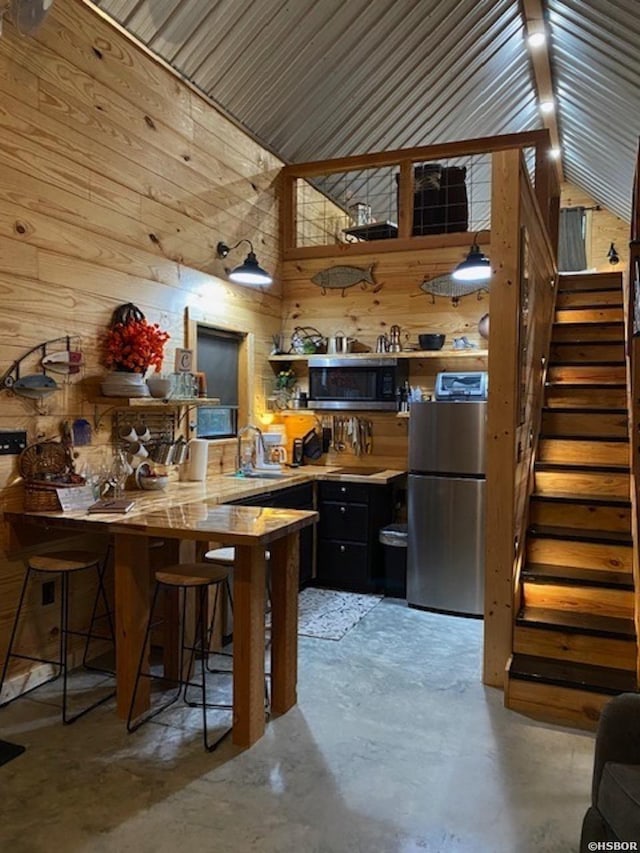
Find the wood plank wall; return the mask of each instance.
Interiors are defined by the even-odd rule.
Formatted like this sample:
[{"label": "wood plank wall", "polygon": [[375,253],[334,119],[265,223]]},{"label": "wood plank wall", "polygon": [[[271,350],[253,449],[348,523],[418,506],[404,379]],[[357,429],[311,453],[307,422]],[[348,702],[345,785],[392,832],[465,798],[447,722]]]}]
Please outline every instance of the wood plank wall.
[{"label": "wood plank wall", "polygon": [[[77,338],[86,356],[86,369],[38,408],[31,402],[1,390],[0,428],[26,429],[29,443],[41,437],[58,437],[61,421],[85,418],[93,423],[95,394],[104,371],[99,362],[99,339],[116,305],[132,301],[171,334],[164,365],[171,372],[175,346],[184,346],[186,306],[213,321],[255,334],[254,400],[259,400],[274,376],[267,362],[272,335],[280,330],[281,289],[278,277],[271,287],[254,291],[227,283],[223,263],[215,258],[216,242],[251,238],[261,264],[276,273],[279,257],[279,226],[277,180],[282,163],[220,114],[209,103],[80,0],[58,0],[36,39],[19,37],[6,17],[0,47],[0,346],[0,372],[40,341],[68,334]],[[4,654],[22,575],[21,563],[0,560],[0,661]],[[0,509],[21,509],[22,501],[15,456],[0,456]],[[36,591],[29,604],[33,627],[31,644],[46,647],[57,626],[57,607],[42,608]],[[79,464],[98,462],[110,439],[110,417],[105,417],[90,449],[82,449]],[[234,464],[223,443],[210,454],[214,469]],[[225,262],[234,265],[242,260],[241,248]],[[38,370],[36,360],[24,365],[22,373]],[[86,589],[75,603],[90,595]]]},{"label": "wood plank wall", "polygon": [[[304,260],[285,260],[282,265],[283,303],[283,330],[287,343],[296,326],[313,326],[325,336],[332,336],[338,331],[357,339],[358,343],[374,351],[378,335],[388,333],[392,324],[401,326],[403,344],[418,345],[417,335],[422,332],[441,332],[447,335],[441,358],[410,359],[410,384],[421,386],[425,393],[432,393],[436,373],[443,369],[468,370],[486,369],[486,342],[478,333],[478,321],[489,309],[489,294],[465,296],[456,308],[448,298],[428,296],[419,288],[423,280],[451,271],[466,255],[469,247],[449,247],[409,251],[388,251],[363,255],[350,262],[366,270],[372,265],[375,284],[357,285],[347,289],[343,296],[338,289],[325,292],[310,280],[317,272],[346,262],[337,248],[335,256]],[[356,458],[349,452],[328,455],[323,461],[333,464],[380,465],[405,469],[407,464],[408,421],[397,419],[393,413],[367,414],[374,424],[373,455]],[[464,360],[445,356],[452,351],[454,337],[464,336],[478,346],[477,357]],[[296,415],[284,418],[289,440],[304,433],[316,423],[312,417]],[[306,388],[306,364],[294,366],[299,375],[301,388]],[[483,250],[489,254],[491,248],[485,243]]]}]

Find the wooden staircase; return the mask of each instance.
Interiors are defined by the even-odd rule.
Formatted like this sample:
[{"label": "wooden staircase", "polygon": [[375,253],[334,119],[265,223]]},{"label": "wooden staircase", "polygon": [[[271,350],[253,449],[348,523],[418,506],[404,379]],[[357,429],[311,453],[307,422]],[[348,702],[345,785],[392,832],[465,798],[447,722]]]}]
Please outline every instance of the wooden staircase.
[{"label": "wooden staircase", "polygon": [[608,273],[560,277],[540,435],[535,466],[535,489],[530,502],[530,522],[520,583],[520,607],[514,628],[514,652],[508,667],[506,683],[506,706],[545,720],[594,729],[602,707],[612,694],[637,689],[630,493],[631,485],[624,338],[622,276]]}]

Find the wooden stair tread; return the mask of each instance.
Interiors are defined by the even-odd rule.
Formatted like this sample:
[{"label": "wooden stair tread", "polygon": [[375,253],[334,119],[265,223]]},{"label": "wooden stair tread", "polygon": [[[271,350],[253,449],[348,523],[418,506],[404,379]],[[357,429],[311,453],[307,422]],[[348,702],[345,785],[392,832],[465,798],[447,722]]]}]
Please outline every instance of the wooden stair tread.
[{"label": "wooden stair tread", "polygon": [[[630,466],[614,465],[583,465],[576,463],[569,463],[535,462],[535,471],[548,471],[560,474],[564,471],[568,473],[577,473],[582,472],[586,474],[601,473],[615,473],[619,474],[630,473]],[[551,436],[540,436],[544,440]],[[569,436],[562,437],[569,439]],[[579,439],[580,435],[575,438]]]},{"label": "wooden stair tread", "polygon": [[[553,360],[549,362],[549,367],[604,367],[608,368],[619,367],[625,367],[626,363],[624,360],[609,361],[581,360],[572,361],[566,360]],[[608,383],[606,387],[611,387]],[[593,383],[584,383],[588,385]],[[561,383],[565,385],[569,383]],[[598,383],[602,385],[606,383]]]},{"label": "wooden stair tread", "polygon": [[586,287],[580,288],[566,289],[558,288],[558,293],[592,293],[621,291],[621,286],[610,285],[612,286],[599,286],[596,288],[592,288]]},{"label": "wooden stair tread", "polygon": [[529,528],[529,534],[536,538],[549,538],[576,541],[585,541],[619,545],[632,545],[632,538],[630,534],[604,530],[592,530],[588,531],[569,527],[537,525]]},{"label": "wooden stair tread", "polygon": [[594,496],[579,495],[572,493],[556,493],[552,494],[536,493],[532,493],[531,500],[567,503],[575,503],[583,505],[631,507],[631,501],[627,498],[613,495],[609,496],[598,495]]},{"label": "wooden stair tread", "polygon": [[[611,346],[611,341],[604,341],[598,338],[598,340],[590,342],[589,346],[596,348],[601,347],[602,349],[606,349]],[[552,340],[551,343],[558,347],[571,347],[576,345],[573,341],[556,341],[555,344]],[[586,342],[582,341],[583,345]]]},{"label": "wooden stair tread", "polygon": [[[555,415],[564,413],[577,414],[604,416],[609,415],[627,415],[627,409],[621,408],[605,410],[582,406],[578,407],[571,407],[565,409],[561,407],[552,407],[542,406],[543,413],[551,413]],[[611,386],[603,386],[611,388]]]},{"label": "wooden stair tread", "polygon": [[521,575],[522,580],[528,583],[568,585],[579,585],[593,587],[600,587],[630,590],[634,588],[632,575],[630,573],[592,569],[586,569],[578,567],[553,565],[534,563],[526,563],[522,570]]},{"label": "wooden stair tread", "polygon": [[616,389],[621,390],[626,390],[626,384],[622,383],[586,383],[582,382],[560,383],[546,381],[545,387],[556,388],[561,385],[561,390],[565,390],[578,389],[591,391],[604,390],[612,390]]},{"label": "wooden stair tread", "polygon": [[[566,311],[575,311],[595,309],[606,308],[618,308],[622,309],[624,305],[622,300],[618,302],[587,302],[575,305],[569,304],[563,304],[559,306],[559,310]],[[609,290],[594,290],[589,292],[590,295],[594,295],[600,293],[605,293],[612,292]],[[572,294],[576,292],[572,290]],[[585,291],[578,291],[584,293]]]},{"label": "wooden stair tread", "polygon": [[558,284],[558,291],[565,291],[571,292],[575,290],[602,289],[609,287],[617,289],[622,289],[622,278],[621,273],[606,271],[604,272],[583,272],[571,274],[565,273],[559,275]]},{"label": "wooden stair tread", "polygon": [[597,324],[597,332],[600,334],[595,334],[596,330],[593,323],[586,323],[581,321],[577,321],[573,323],[560,323],[554,322],[552,333],[552,342],[557,342],[556,333],[560,332],[560,340],[566,340],[570,336],[571,340],[576,343],[582,343],[591,342],[594,340],[604,340],[603,335],[619,333],[619,337],[613,338],[607,338],[607,340],[624,343],[624,320],[607,320]]},{"label": "wooden stair tread", "polygon": [[563,631],[570,633],[577,633],[614,639],[627,639],[635,642],[635,628],[633,619],[598,615],[576,611],[564,611],[555,609],[526,606],[520,610],[516,620],[517,625],[524,627]]},{"label": "wooden stair tread", "polygon": [[577,689],[586,691],[614,695],[624,692],[634,692],[636,688],[635,674],[622,670],[616,670],[600,666],[560,661],[556,659],[544,658],[514,653],[508,673],[511,678]]},{"label": "wooden stair tread", "polygon": [[622,384],[578,383],[557,383],[548,380],[545,385],[545,405],[547,409],[573,411],[577,409],[586,408],[607,412],[611,409],[624,409],[627,404],[627,395],[626,386]]}]

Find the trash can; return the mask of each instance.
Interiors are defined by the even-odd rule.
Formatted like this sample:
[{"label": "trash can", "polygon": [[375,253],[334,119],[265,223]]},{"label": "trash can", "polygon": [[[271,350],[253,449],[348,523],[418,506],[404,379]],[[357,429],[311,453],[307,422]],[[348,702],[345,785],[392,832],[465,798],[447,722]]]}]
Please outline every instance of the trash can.
[{"label": "trash can", "polygon": [[390,597],[406,598],[407,536],[407,524],[391,524],[381,529],[379,533],[379,541],[383,545],[384,555],[384,594]]}]

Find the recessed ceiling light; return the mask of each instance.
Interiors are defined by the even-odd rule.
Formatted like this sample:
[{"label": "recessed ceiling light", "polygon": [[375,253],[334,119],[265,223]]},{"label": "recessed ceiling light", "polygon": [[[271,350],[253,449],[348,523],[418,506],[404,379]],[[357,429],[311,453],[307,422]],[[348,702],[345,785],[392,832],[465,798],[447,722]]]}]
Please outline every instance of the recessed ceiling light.
[{"label": "recessed ceiling light", "polygon": [[539,32],[534,32],[529,35],[527,40],[530,47],[535,48],[539,47],[545,44],[546,40],[546,34],[542,31],[537,31]]},{"label": "recessed ceiling light", "polygon": [[553,159],[558,159],[561,155],[561,148],[559,147],[554,147],[549,150],[549,156]]},{"label": "recessed ceiling light", "polygon": [[551,98],[540,102],[539,106],[542,113],[547,114],[553,112],[554,108],[554,102]]}]

